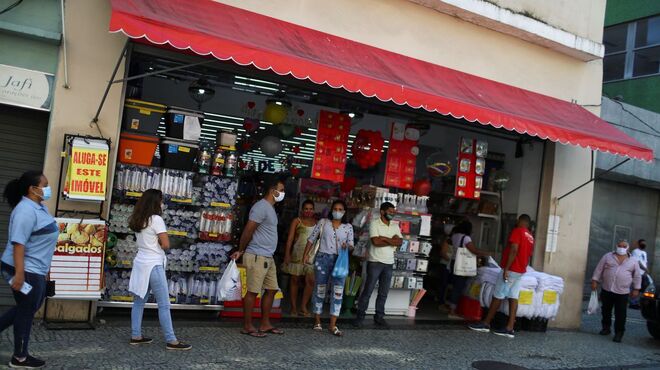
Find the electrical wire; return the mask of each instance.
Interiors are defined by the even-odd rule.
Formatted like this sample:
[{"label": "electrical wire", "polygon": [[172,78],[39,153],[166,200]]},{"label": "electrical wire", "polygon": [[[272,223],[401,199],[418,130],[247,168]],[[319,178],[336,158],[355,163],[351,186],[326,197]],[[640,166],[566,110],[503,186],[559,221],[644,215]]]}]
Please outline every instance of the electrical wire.
[{"label": "electrical wire", "polygon": [[618,104],[624,112],[628,113],[644,125],[653,131],[658,134],[660,134],[660,131],[659,131],[639,117],[634,113],[627,109],[622,102],[617,99],[615,99],[605,94],[602,95],[604,95],[609,99],[614,102]]},{"label": "electrical wire", "polygon": [[17,0],[16,2],[10,5],[4,9],[2,10],[0,10],[0,15],[5,13],[13,9],[23,2],[23,0]]}]

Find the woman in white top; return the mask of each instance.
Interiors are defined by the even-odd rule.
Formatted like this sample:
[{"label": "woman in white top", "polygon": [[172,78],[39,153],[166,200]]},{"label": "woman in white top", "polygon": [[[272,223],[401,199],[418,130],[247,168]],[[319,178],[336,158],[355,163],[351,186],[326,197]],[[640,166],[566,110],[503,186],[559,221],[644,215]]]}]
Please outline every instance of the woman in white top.
[{"label": "woman in white top", "polygon": [[463,221],[452,230],[451,236],[451,240],[453,248],[452,252],[452,261],[450,267],[452,287],[449,303],[450,311],[449,316],[457,316],[456,309],[460,299],[466,287],[468,281],[471,277],[460,276],[453,274],[453,268],[458,251],[458,248],[467,248],[470,252],[478,257],[490,256],[490,253],[477,249],[471,238],[472,228],[471,222],[467,221]]},{"label": "woman in white top", "polygon": [[133,262],[133,267],[129,283],[129,291],[134,294],[134,301],[131,314],[131,324],[132,328],[130,344],[135,345],[151,343],[153,339],[141,336],[141,326],[145,301],[146,303],[149,287],[153,292],[158,305],[159,320],[167,343],[165,347],[169,350],[189,350],[193,346],[178,341],[173,331],[170,309],[170,305],[167,280],[165,272],[166,259],[165,250],[170,247],[166,226],[161,216],[163,196],[161,191],[153,189],[146,190],[137,203],[129,220],[129,228],[136,233],[138,252]]}]

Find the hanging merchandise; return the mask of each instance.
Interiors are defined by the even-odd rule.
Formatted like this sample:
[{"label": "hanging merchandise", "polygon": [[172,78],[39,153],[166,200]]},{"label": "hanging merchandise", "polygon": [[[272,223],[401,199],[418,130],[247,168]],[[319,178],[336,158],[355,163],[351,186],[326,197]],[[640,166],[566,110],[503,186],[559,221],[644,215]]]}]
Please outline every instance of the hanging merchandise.
[{"label": "hanging merchandise", "polygon": [[428,156],[425,163],[429,176],[433,178],[446,176],[450,174],[452,170],[451,160],[447,158],[441,150]]},{"label": "hanging merchandise", "polygon": [[413,185],[413,190],[416,195],[421,196],[427,196],[430,194],[431,190],[431,183],[429,179],[420,179],[416,181],[415,181]]},{"label": "hanging merchandise", "polygon": [[375,131],[360,129],[357,134],[353,144],[352,151],[353,157],[359,167],[363,169],[371,168],[379,163],[383,151],[384,139],[379,131]]},{"label": "hanging merchandise", "polygon": [[221,148],[223,147],[218,146],[215,153],[213,163],[211,170],[211,174],[214,176],[221,176],[223,173],[224,168],[225,164],[225,150]]},{"label": "hanging merchandise", "polygon": [[286,121],[288,117],[289,111],[291,107],[291,103],[282,99],[268,99],[266,102],[266,107],[263,113],[263,120],[270,122],[276,125],[280,124]]},{"label": "hanging merchandise", "polygon": [[461,138],[459,143],[458,164],[456,179],[455,196],[460,198],[475,199],[479,199],[484,185],[483,181],[486,168],[485,158],[488,151],[487,143],[483,141],[479,141],[468,138]]},{"label": "hanging merchandise", "polygon": [[107,183],[108,155],[109,149],[107,141],[98,139],[76,137],[70,142],[69,151],[67,154],[69,158],[66,179],[63,194],[66,199],[70,200],[105,201]]},{"label": "hanging merchandise", "polygon": [[346,115],[321,110],[319,114],[319,120],[317,128],[317,139],[315,153],[312,168],[312,178],[323,180],[327,180],[338,183],[343,181],[345,172],[347,153],[347,143],[350,130],[351,122],[350,118]]},{"label": "hanging merchandise", "polygon": [[261,152],[268,157],[274,157],[278,155],[282,151],[283,147],[282,143],[279,137],[268,135],[263,138],[260,143]]},{"label": "hanging merchandise", "polygon": [[419,138],[419,131],[415,128],[408,128],[404,123],[392,123],[391,128],[391,134],[386,163],[384,185],[404,189],[412,189],[415,176],[416,158],[419,153],[419,149],[417,145]]},{"label": "hanging merchandise", "polygon": [[220,177],[205,176],[200,179],[204,182],[204,185],[200,199],[200,202],[203,207],[221,207],[228,208],[234,206],[236,201],[238,182],[238,180]]},{"label": "hanging merchandise", "polygon": [[212,149],[210,149],[208,145],[205,145],[200,148],[198,155],[196,164],[197,166],[197,172],[200,174],[208,174],[211,169]]},{"label": "hanging merchandise", "polygon": [[236,155],[236,151],[230,150],[226,152],[226,156],[225,158],[223,172],[224,176],[231,177],[232,177],[236,176],[237,164],[238,159]]}]

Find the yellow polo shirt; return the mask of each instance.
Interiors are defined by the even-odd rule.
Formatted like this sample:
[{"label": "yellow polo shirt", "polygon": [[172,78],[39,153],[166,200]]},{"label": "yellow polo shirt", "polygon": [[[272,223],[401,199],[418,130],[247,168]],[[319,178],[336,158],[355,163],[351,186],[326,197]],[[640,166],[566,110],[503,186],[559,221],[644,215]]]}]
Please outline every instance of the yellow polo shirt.
[{"label": "yellow polo shirt", "polygon": [[[380,217],[379,218],[371,222],[369,230],[370,238],[375,237],[384,237],[391,238],[396,235],[402,237],[400,229],[397,223],[392,222],[388,225],[383,222]],[[399,248],[395,246],[389,247],[376,247],[370,244],[368,261],[373,262],[377,262],[385,264],[394,264],[394,253]]]}]

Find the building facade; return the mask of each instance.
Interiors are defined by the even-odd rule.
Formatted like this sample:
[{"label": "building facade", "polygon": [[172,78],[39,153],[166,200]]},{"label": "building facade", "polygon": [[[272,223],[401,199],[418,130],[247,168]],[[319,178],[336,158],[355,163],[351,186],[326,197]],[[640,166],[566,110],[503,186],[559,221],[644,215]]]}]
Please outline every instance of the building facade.
[{"label": "building facade", "polygon": [[[539,2],[535,1],[425,0],[339,0],[335,2],[228,0],[218,2],[431,63],[584,106],[594,114],[598,114],[601,94],[604,47],[602,43],[605,0]],[[68,51],[60,54],[55,80],[54,104],[50,118],[49,139],[45,151],[46,176],[57,179],[63,135],[67,133],[98,135],[100,130],[104,136],[113,138],[111,157],[114,158],[121,119],[125,86],[121,83],[112,84],[96,125],[90,123],[104,94],[107,82],[128,39],[124,34],[107,32],[112,10],[110,2],[105,0],[68,0],[65,7],[64,26]],[[566,284],[561,310],[554,326],[575,329],[580,323],[582,304],[581,295],[587,261],[593,190],[592,183],[560,201],[556,199],[593,177],[593,153],[586,149],[547,141],[543,147],[540,189],[535,203],[537,226],[537,243],[533,260],[534,268],[564,277]],[[561,216],[556,250],[545,252],[549,215]],[[72,308],[73,303],[62,302],[56,312],[86,316],[86,303]],[[128,73],[123,59],[119,65],[120,76]],[[66,75],[69,88],[61,86]]]}]

